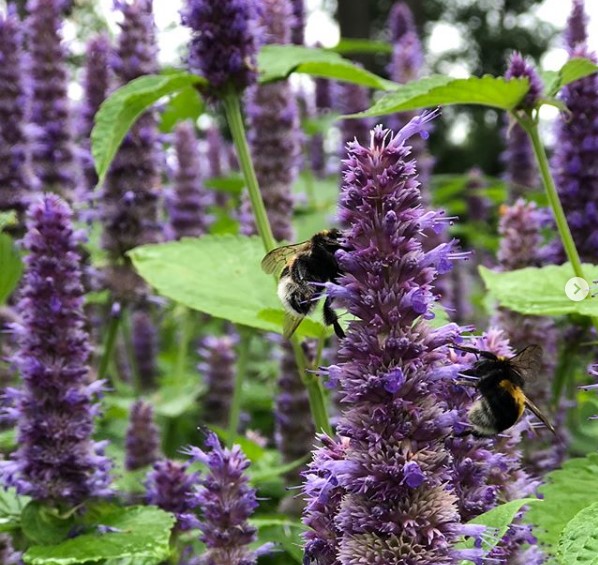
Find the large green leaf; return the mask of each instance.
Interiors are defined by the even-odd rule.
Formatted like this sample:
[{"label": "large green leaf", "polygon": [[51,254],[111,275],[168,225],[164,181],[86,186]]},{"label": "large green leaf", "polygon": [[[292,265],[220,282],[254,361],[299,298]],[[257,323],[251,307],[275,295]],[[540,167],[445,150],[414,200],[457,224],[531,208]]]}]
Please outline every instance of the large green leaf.
[{"label": "large green leaf", "polygon": [[29,548],[24,556],[24,563],[31,565],[71,565],[117,559],[129,559],[137,565],[154,565],[168,559],[170,531],[175,521],[172,515],[153,506],[139,507],[119,508],[101,517],[101,521],[97,523],[94,533],[88,533],[64,541],[56,545],[39,545]]},{"label": "large green leaf", "polygon": [[579,511],[567,524],[562,533],[559,541],[558,554],[560,561],[563,565],[577,564],[592,565],[598,565],[598,503],[595,503]]},{"label": "large green leaf", "polygon": [[544,89],[547,96],[554,96],[563,87],[575,81],[590,75],[598,71],[598,66],[591,60],[584,58],[572,58],[566,62],[559,71],[550,71],[542,73],[545,88]]},{"label": "large green leaf", "polygon": [[176,124],[181,121],[188,120],[196,121],[204,110],[204,106],[203,101],[196,88],[190,86],[182,89],[171,98],[165,109],[161,114],[160,125],[160,131],[166,133],[172,131]]},{"label": "large green leaf", "polygon": [[202,77],[182,72],[177,72],[172,74],[162,75],[148,75],[139,77],[115,91],[101,106],[95,118],[95,124],[91,135],[92,153],[100,183],[102,182],[119,147],[128,131],[140,116],[151,106],[164,96],[174,94],[186,88],[207,82]]},{"label": "large green leaf", "polygon": [[[468,524],[484,525],[489,529],[484,533],[483,544],[483,548],[486,552],[490,552],[498,543],[506,533],[510,525],[521,510],[523,506],[535,504],[542,501],[536,498],[525,498],[511,501],[500,505],[469,521]],[[475,540],[470,538],[458,545],[458,548],[473,548]]]},{"label": "large green leaf", "polygon": [[598,490],[595,485],[598,478],[598,453],[591,453],[588,457],[572,459],[564,463],[563,468],[550,472],[545,478],[545,484],[538,488],[543,498],[542,504],[532,506],[525,516],[525,521],[534,525],[534,534],[542,544],[546,546],[546,551],[555,552],[563,530],[570,520],[580,511],[590,505],[598,502]]},{"label": "large green leaf", "polygon": [[[141,276],[161,294],[193,309],[246,326],[282,333],[282,308],[276,294],[275,279],[264,274],[259,266],[265,253],[259,238],[227,235],[220,236],[212,235],[195,239],[190,237],[177,242],[138,247],[129,252],[135,267]],[[318,337],[322,334],[323,325],[312,319],[305,319],[297,331],[300,336]],[[273,320],[272,311],[279,311],[278,322]]]},{"label": "large green leaf", "polygon": [[368,87],[381,90],[392,90],[398,87],[396,83],[382,78],[341,57],[338,53],[329,50],[291,45],[265,45],[258,55],[258,65],[260,72],[259,81],[264,83],[282,79],[287,77],[293,72],[358,84]]},{"label": "large green leaf", "polygon": [[0,489],[0,532],[5,532],[20,528],[22,510],[29,501],[28,497],[18,495],[14,489],[10,488],[11,489]]},{"label": "large green leaf", "polygon": [[2,232],[6,227],[10,227],[16,225],[17,221],[16,211],[9,211],[7,212],[0,212],[0,232]]},{"label": "large green leaf", "polygon": [[6,234],[0,233],[0,305],[6,301],[16,287],[22,275],[23,269],[23,264],[20,255],[13,242],[11,237]]},{"label": "large green leaf", "polygon": [[433,75],[401,86],[393,92],[388,93],[381,98],[369,109],[348,117],[357,117],[378,116],[392,113],[438,106],[461,104],[474,104],[493,107],[505,110],[510,110],[516,107],[526,94],[529,88],[527,79],[512,79],[507,81],[502,77],[496,77],[488,76],[459,79],[441,75]]},{"label": "large green leaf", "polygon": [[377,41],[369,39],[353,38],[341,38],[338,44],[334,47],[330,48],[330,50],[343,55],[348,54],[362,53],[379,54],[379,53],[388,54],[392,53],[393,47],[391,43],[381,41]]},{"label": "large green leaf", "polygon": [[73,514],[61,515],[59,511],[54,508],[46,506],[37,501],[31,501],[24,507],[21,517],[21,528],[26,537],[34,544],[49,545],[58,543],[65,539],[75,525],[75,519]]},{"label": "large green leaf", "polygon": [[[585,300],[573,301],[568,298],[565,292],[565,286],[568,280],[575,276],[571,264],[567,263],[562,265],[550,265],[539,268],[531,267],[508,272],[496,272],[483,267],[479,267],[480,274],[488,290],[501,306],[523,314],[552,316],[576,313],[587,316],[598,316],[598,298],[592,298],[590,294]],[[598,265],[583,264],[584,277],[589,281],[598,280]]]}]

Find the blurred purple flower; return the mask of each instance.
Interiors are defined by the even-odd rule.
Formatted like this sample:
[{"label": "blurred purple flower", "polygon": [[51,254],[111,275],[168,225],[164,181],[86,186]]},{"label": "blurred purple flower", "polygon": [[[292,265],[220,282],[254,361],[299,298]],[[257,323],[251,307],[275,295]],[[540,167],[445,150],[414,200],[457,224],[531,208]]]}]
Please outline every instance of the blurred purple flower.
[{"label": "blurred purple flower", "polygon": [[210,193],[203,187],[199,149],[194,126],[190,121],[177,124],[174,143],[177,162],[173,187],[168,199],[168,208],[172,233],[175,239],[180,239],[184,237],[198,237],[205,234],[208,230],[211,218],[207,215],[207,208],[211,205],[213,200]]},{"label": "blurred purple flower", "polygon": [[505,168],[505,181],[507,182],[509,194],[509,201],[514,202],[519,198],[527,196],[532,190],[539,187],[539,180],[537,168],[530,140],[524,130],[516,122],[503,128],[503,133],[506,145],[504,151],[501,156],[501,160],[504,164]]},{"label": "blurred purple flower", "polygon": [[[595,156],[598,149],[598,78],[595,74],[566,85],[561,91],[561,100],[568,107],[569,113],[560,117],[557,123],[556,143],[551,163],[553,174],[574,240],[582,260],[595,263],[598,247],[598,170],[595,165]],[[574,2],[572,14],[568,21],[567,33],[568,51],[570,57],[586,57],[596,63],[596,55],[590,51],[584,41],[573,44],[574,38],[580,39],[586,34],[581,32],[586,20],[582,2]],[[559,241],[554,246],[558,255],[557,262],[563,262],[567,259],[561,245]]]},{"label": "blurred purple flower", "polygon": [[467,207],[467,219],[474,223],[487,222],[489,218],[491,207],[491,203],[488,197],[482,194],[483,189],[488,188],[482,171],[476,167],[469,170],[467,174],[467,182],[465,188],[465,192]]},{"label": "blurred purple flower", "polygon": [[6,15],[0,14],[0,212],[15,210],[19,215],[20,232],[24,226],[24,213],[31,195],[39,187],[31,166],[31,148],[25,133],[27,114],[26,82],[23,71],[23,60],[21,23],[12,4]]},{"label": "blurred purple flower", "polygon": [[[101,200],[103,227],[102,245],[108,252],[112,262],[121,261],[128,250],[139,245],[159,242],[162,238],[162,228],[158,220],[158,201],[160,182],[157,129],[155,115],[150,111],[142,115],[128,133],[116,155],[107,176]],[[123,2],[116,3],[123,15],[117,49],[111,65],[121,85],[125,84],[143,75],[157,72],[157,50],[151,0],[135,0],[131,3]],[[113,280],[114,291],[120,292]]]},{"label": "blurred purple flower", "polygon": [[[370,104],[370,99],[368,89],[360,85],[351,83],[335,83],[333,88],[336,101],[337,110],[342,114],[351,114],[360,112],[367,109]],[[347,144],[356,140],[362,144],[368,143],[370,133],[371,121],[367,118],[358,118],[354,119],[344,119],[340,121],[341,145],[341,154],[343,157],[346,153]]]},{"label": "blurred purple flower", "polygon": [[[311,465],[304,491],[308,494],[304,521],[314,530],[307,534],[306,559],[320,564],[397,563],[449,563],[481,556],[481,551],[461,553],[452,546],[467,529],[460,522],[456,497],[451,491],[451,457],[444,444],[455,423],[455,415],[447,406],[445,381],[451,376],[446,346],[459,336],[459,328],[453,324],[433,330],[426,320],[435,298],[432,284],[439,274],[449,271],[453,260],[459,258],[452,241],[424,253],[422,246],[423,231],[440,220],[439,214],[423,209],[407,138],[424,130],[437,111],[413,118],[395,137],[378,125],[373,131],[369,148],[350,142],[340,200],[339,220],[348,227],[345,235],[348,251],[336,253],[344,275],[337,284],[328,284],[328,294],[339,301],[354,316],[338,354],[341,361],[324,372],[341,387],[344,411],[336,427],[341,443],[337,448],[325,447],[325,456],[315,455],[321,466]],[[324,501],[330,496],[336,501],[340,502],[327,505]],[[324,516],[325,511],[337,512],[335,516]]]},{"label": "blurred purple flower", "polygon": [[207,552],[204,558],[206,564],[225,564],[254,565],[258,556],[269,549],[269,545],[253,551],[248,546],[256,540],[256,529],[247,522],[258,506],[255,490],[249,486],[245,472],[250,463],[237,444],[230,449],[222,447],[216,435],[210,432],[205,443],[209,451],[205,451],[195,447],[189,447],[186,452],[194,462],[200,462],[207,466],[208,471],[196,493],[196,500],[202,514],[199,526],[203,534],[200,539],[207,545]]},{"label": "blurred purple flower", "polygon": [[571,12],[567,22],[567,26],[564,32],[565,44],[566,48],[570,52],[574,51],[579,44],[586,44],[588,38],[587,31],[588,17],[585,11],[585,4],[584,0],[573,0]]},{"label": "blurred purple flower", "polygon": [[197,485],[199,481],[199,473],[188,473],[189,464],[166,460],[160,460],[155,463],[152,470],[147,474],[145,485],[147,494],[146,499],[147,503],[155,505],[168,512],[172,512],[176,517],[175,529],[179,532],[199,528],[199,521],[193,510],[199,505],[195,491]]},{"label": "blurred purple flower", "polygon": [[235,349],[238,339],[236,333],[222,336],[208,336],[203,339],[199,351],[201,361],[198,368],[207,387],[206,393],[203,400],[203,418],[206,422],[223,427],[227,426],[234,386],[236,355]]},{"label": "blurred purple flower", "polygon": [[27,0],[28,17],[26,23],[30,57],[29,68],[32,88],[31,93],[32,98],[31,121],[35,128],[32,149],[33,168],[44,190],[56,192],[68,200],[72,200],[82,180],[80,167],[76,155],[71,124],[68,91],[68,76],[66,64],[67,53],[62,43],[62,18],[63,0]]},{"label": "blurred purple flower", "polygon": [[125,468],[129,471],[133,471],[151,465],[157,461],[160,455],[160,442],[159,431],[154,420],[154,413],[152,405],[142,400],[138,400],[132,405],[130,413],[129,424],[126,435],[125,444]]},{"label": "blurred purple flower", "polygon": [[19,349],[12,360],[23,378],[23,389],[10,391],[10,395],[19,414],[17,440],[18,448],[11,461],[0,461],[0,475],[5,486],[15,486],[19,492],[50,503],[76,505],[91,497],[108,495],[110,461],[103,455],[104,443],[92,442],[93,421],[100,408],[92,399],[102,391],[103,381],[91,381],[88,364],[90,349],[83,314],[83,290],[81,284],[81,261],[77,251],[78,239],[73,232],[70,208],[57,196],[47,195],[30,207],[24,246],[29,253],[24,259],[26,267],[18,308],[22,323],[14,327]]},{"label": "blurred purple flower", "polygon": [[511,56],[508,62],[508,67],[505,76],[506,79],[519,78],[527,78],[529,82],[529,89],[527,95],[521,103],[519,107],[525,110],[533,108],[539,100],[542,94],[543,87],[542,82],[535,68],[518,52],[514,52]]},{"label": "blurred purple flower", "polygon": [[[298,176],[302,139],[299,121],[299,114],[296,98],[287,79],[270,84],[252,86],[247,92],[246,103],[246,113],[248,125],[248,138],[258,181],[274,237],[277,241],[294,239],[291,223],[293,204],[292,187]],[[292,8],[290,0],[262,0],[262,20],[265,36],[268,43],[287,44],[290,40],[291,32]],[[249,235],[255,232],[255,228],[246,220],[242,225],[242,233]],[[249,218],[248,210],[243,210],[242,217]],[[243,205],[246,209],[249,205],[246,198]]]},{"label": "blurred purple flower", "polygon": [[101,104],[107,97],[110,90],[111,75],[110,66],[110,60],[111,46],[109,37],[105,34],[100,34],[91,39],[86,45],[85,70],[83,84],[84,96],[79,123],[79,135],[85,148],[83,155],[83,170],[86,182],[86,190],[90,192],[94,190],[98,180],[90,150],[90,136],[93,128],[95,116]]},{"label": "blurred purple flower", "polygon": [[[326,155],[324,145],[324,135],[320,132],[311,137],[309,150],[311,165],[314,174],[319,178],[324,178],[326,174]],[[315,103],[316,117],[320,118],[330,112],[333,106],[332,99],[332,84],[330,80],[322,78],[315,78]]]},{"label": "blurred purple flower", "polygon": [[293,44],[303,46],[304,42],[305,22],[305,0],[292,0],[293,16],[294,19],[292,27],[292,36],[291,41]]},{"label": "blurred purple flower", "polygon": [[158,373],[157,360],[159,345],[158,343],[159,337],[158,331],[147,305],[143,305],[136,308],[131,317],[132,331],[132,344],[136,367],[141,386],[146,390],[153,388],[156,384],[156,378]]},{"label": "blurred purple flower", "polygon": [[192,71],[206,78],[210,84],[204,89],[209,95],[217,97],[223,95],[230,88],[240,92],[257,81],[257,51],[261,43],[261,31],[258,20],[260,5],[256,0],[187,0],[181,11],[182,23],[192,30],[188,61]]}]

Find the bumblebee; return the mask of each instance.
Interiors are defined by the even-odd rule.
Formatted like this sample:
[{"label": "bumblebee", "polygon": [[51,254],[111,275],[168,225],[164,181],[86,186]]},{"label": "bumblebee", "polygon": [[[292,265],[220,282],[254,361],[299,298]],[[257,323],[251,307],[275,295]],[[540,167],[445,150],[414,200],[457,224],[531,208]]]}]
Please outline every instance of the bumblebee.
[{"label": "bumblebee", "polygon": [[521,417],[527,407],[555,436],[557,432],[541,411],[524,393],[525,382],[536,375],[540,367],[542,356],[542,348],[538,345],[530,345],[509,358],[498,356],[490,352],[468,347],[452,345],[455,349],[475,354],[479,358],[472,367],[461,374],[465,376],[475,377],[475,380],[458,380],[459,385],[476,387],[481,397],[473,403],[468,413],[469,421],[473,428],[473,435],[484,437],[493,436],[513,426]]},{"label": "bumblebee", "polygon": [[[290,338],[304,317],[313,311],[323,292],[323,283],[334,282],[342,274],[334,253],[344,246],[340,243],[341,232],[335,228],[316,233],[311,239],[300,243],[280,247],[271,251],[263,258],[261,265],[264,272],[270,274],[280,271],[278,287],[278,295],[285,310],[283,337]],[[338,322],[338,318],[331,305],[331,297],[326,297],[323,307],[323,317],[326,325],[332,325],[337,336],[344,339],[345,334]]]}]

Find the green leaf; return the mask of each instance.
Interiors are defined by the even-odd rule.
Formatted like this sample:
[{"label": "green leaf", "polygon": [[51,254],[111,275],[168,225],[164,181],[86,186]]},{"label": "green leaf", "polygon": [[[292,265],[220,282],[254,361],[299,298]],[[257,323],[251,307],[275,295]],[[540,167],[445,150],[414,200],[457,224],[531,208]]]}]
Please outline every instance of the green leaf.
[{"label": "green leaf", "polygon": [[579,511],[566,525],[560,537],[558,548],[558,555],[563,565],[577,564],[592,565],[598,565],[598,503],[595,503]]},{"label": "green leaf", "polygon": [[[70,565],[117,559],[129,559],[137,565],[155,565],[168,558],[170,551],[169,547],[170,531],[175,521],[172,515],[153,506],[138,507],[121,508],[101,517],[101,522],[97,523],[93,533],[87,533],[51,546],[34,546],[28,549],[24,556],[24,562],[29,565]],[[114,529],[103,534],[98,529],[98,525]]]},{"label": "green leaf", "polygon": [[545,91],[548,96],[554,96],[563,87],[575,81],[595,73],[598,71],[598,65],[589,59],[583,58],[572,58],[566,62],[558,72],[544,72],[542,76],[545,86]]},{"label": "green leaf", "polygon": [[161,132],[166,133],[172,131],[177,123],[186,120],[192,120],[194,123],[204,111],[204,106],[203,101],[196,88],[190,87],[186,87],[173,96],[162,113],[159,128]]},{"label": "green leaf", "polygon": [[474,104],[509,110],[514,109],[527,93],[529,87],[527,79],[512,79],[507,81],[502,77],[483,76],[458,79],[440,75],[434,75],[402,85],[394,91],[383,96],[370,109],[348,117],[363,117],[384,115],[399,112],[439,106],[459,104]]},{"label": "green leaf", "polygon": [[57,509],[46,506],[39,502],[35,501],[31,501],[25,507],[22,512],[21,519],[21,528],[26,537],[35,544],[50,545],[58,543],[65,539],[75,524],[74,514],[70,513],[65,516],[60,514]]},{"label": "green leaf", "polygon": [[303,563],[303,542],[301,538],[301,534],[305,529],[303,525],[299,522],[291,520],[283,516],[276,516],[272,517],[263,517],[252,519],[249,522],[258,529],[258,536],[260,544],[267,542],[271,542],[280,547],[298,564]]},{"label": "green leaf", "polygon": [[[243,452],[252,464],[254,464],[261,460],[267,452],[265,448],[246,437],[242,436],[237,436],[234,443],[240,446]],[[225,443],[228,438],[228,431],[215,425],[208,426],[214,431],[222,442]]]},{"label": "green leaf", "polygon": [[0,233],[0,305],[6,301],[16,287],[22,275],[23,269],[23,265],[20,254],[15,246],[11,237],[6,234]]},{"label": "green leaf", "polygon": [[0,212],[0,232],[2,232],[6,227],[10,227],[16,225],[17,221],[16,211],[9,211],[7,212]]},{"label": "green leaf", "polygon": [[164,75],[147,75],[138,78],[118,89],[102,104],[95,118],[95,124],[91,134],[92,154],[99,179],[98,184],[102,183],[113,159],[126,134],[139,117],[150,107],[164,96],[174,94],[183,89],[207,82],[201,77],[181,72]]},{"label": "green leaf", "polygon": [[545,484],[539,487],[539,491],[543,498],[542,504],[532,506],[525,516],[525,522],[534,525],[534,534],[542,544],[546,546],[546,551],[555,552],[562,532],[570,520],[580,511],[590,505],[598,502],[598,491],[595,487],[598,476],[598,453],[591,453],[587,457],[571,459],[563,464],[562,469],[558,469],[547,474],[545,478]]},{"label": "green leaf", "polygon": [[194,381],[190,381],[180,384],[168,384],[159,388],[152,396],[151,402],[155,409],[156,414],[171,418],[175,418],[197,407],[197,399],[203,389],[203,384],[196,379]]},{"label": "green leaf", "polygon": [[267,469],[253,472],[249,472],[250,479],[253,484],[257,486],[264,482],[274,479],[287,473],[305,464],[310,458],[310,456],[305,456],[289,463],[282,465],[271,467]]},{"label": "green leaf", "polygon": [[205,180],[204,184],[206,188],[208,188],[222,192],[237,195],[241,194],[243,189],[245,186],[245,182],[243,176],[239,174],[233,174],[226,177],[213,177]]},{"label": "green leaf", "polygon": [[[273,322],[269,310],[279,311],[282,320],[282,307],[276,295],[276,285],[273,278],[263,273],[260,266],[264,253],[260,240],[255,237],[209,235],[199,238],[186,238],[180,241],[156,245],[147,245],[133,249],[129,254],[138,273],[161,294],[193,309],[246,326],[281,333],[282,323]],[[320,337],[324,325],[312,320],[302,322],[297,331],[300,336]]]},{"label": "green leaf", "polygon": [[23,508],[30,502],[28,497],[21,496],[16,493],[15,489],[9,488],[11,489],[0,489],[0,532],[5,532],[17,529],[21,526],[21,516]]},{"label": "green leaf", "polygon": [[380,54],[378,53],[388,54],[392,54],[392,46],[389,42],[378,41],[367,39],[341,38],[339,42],[336,46],[328,49],[342,55],[359,53],[363,53]]},{"label": "green leaf", "polygon": [[265,45],[258,55],[258,65],[260,72],[259,80],[263,83],[284,79],[294,72],[352,83],[380,90],[392,90],[398,87],[396,83],[382,78],[342,57],[337,53],[326,49],[313,48],[291,45]]},{"label": "green leaf", "polygon": [[[592,298],[590,293],[585,300],[577,301],[570,300],[565,293],[565,286],[568,280],[575,276],[572,267],[568,262],[562,265],[550,265],[539,268],[531,267],[508,272],[496,272],[483,267],[479,267],[480,274],[488,290],[501,306],[523,314],[551,316],[577,313],[586,316],[598,316],[598,298]],[[584,274],[589,283],[598,279],[598,265],[583,264]]]},{"label": "green leaf", "polygon": [[[484,534],[483,543],[483,548],[488,552],[495,547],[507,531],[509,526],[524,506],[543,502],[536,498],[525,498],[511,501],[498,506],[479,516],[469,521],[469,524],[483,525],[489,528]],[[457,545],[458,548],[473,548],[475,540],[471,538]]]}]

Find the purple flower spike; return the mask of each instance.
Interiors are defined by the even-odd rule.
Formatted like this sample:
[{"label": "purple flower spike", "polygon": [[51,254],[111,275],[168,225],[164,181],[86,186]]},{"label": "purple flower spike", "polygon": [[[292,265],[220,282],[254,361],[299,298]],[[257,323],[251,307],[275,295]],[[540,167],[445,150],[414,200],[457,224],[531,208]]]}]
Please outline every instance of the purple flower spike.
[{"label": "purple flower spike", "polygon": [[501,156],[501,160],[504,164],[505,168],[505,179],[508,185],[509,191],[509,199],[513,202],[519,198],[524,197],[539,186],[539,179],[535,160],[532,147],[529,138],[521,126],[514,122],[503,129],[506,145],[505,150]]},{"label": "purple flower spike", "polygon": [[588,17],[585,11],[584,0],[573,0],[573,4],[571,12],[567,22],[567,26],[564,33],[566,46],[569,52],[574,51],[579,44],[585,45],[588,37],[587,32]]},{"label": "purple flower spike", "polygon": [[141,386],[145,389],[152,389],[155,385],[158,372],[157,359],[159,347],[158,342],[159,336],[150,311],[143,307],[140,307],[133,312],[131,319],[132,325],[132,342],[137,371]]},{"label": "purple flower spike", "polygon": [[199,352],[202,362],[197,366],[207,386],[207,391],[203,401],[204,412],[203,417],[205,421],[223,427],[227,426],[234,386],[236,357],[235,346],[238,340],[236,334],[217,336],[208,336],[203,339]]},{"label": "purple flower spike", "polygon": [[403,2],[396,2],[392,7],[388,18],[391,35],[391,41],[394,43],[401,41],[406,34],[416,32],[414,17],[408,5]]},{"label": "purple flower spike", "polygon": [[84,156],[84,173],[86,181],[86,190],[93,191],[97,182],[97,177],[90,152],[89,139],[94,123],[95,116],[100,106],[109,93],[111,80],[110,63],[110,55],[111,47],[110,40],[107,35],[101,34],[88,41],[86,48],[84,86],[84,101],[81,111],[79,127],[79,135],[86,147],[86,152]]},{"label": "purple flower spike", "polygon": [[[370,104],[370,99],[368,90],[364,87],[356,84],[348,83],[338,83],[333,86],[336,92],[338,108],[341,114],[352,114],[360,112],[367,109]],[[340,121],[341,139],[341,154],[345,155],[347,144],[356,140],[360,143],[364,144],[368,142],[370,133],[371,121],[367,118],[358,118],[354,119],[345,119]]]},{"label": "purple flower spike", "polygon": [[258,20],[259,12],[259,4],[254,0],[187,0],[181,12],[182,24],[192,29],[192,37],[189,49],[189,65],[192,71],[206,78],[210,84],[206,89],[210,95],[217,97],[225,93],[228,87],[240,92],[257,81],[257,51],[261,42],[261,31]]},{"label": "purple flower spike", "polygon": [[[298,175],[302,138],[299,121],[299,112],[295,96],[287,80],[250,88],[247,93],[246,112],[248,124],[248,138],[253,157],[254,165],[274,237],[279,241],[293,239],[291,221],[293,205],[292,187]],[[267,42],[284,44],[290,42],[291,30],[292,7],[289,0],[262,0],[262,19]],[[256,233],[252,227],[243,222],[243,234]],[[243,217],[248,217],[247,211],[242,211]],[[245,201],[244,208],[249,205]]]},{"label": "purple flower spike", "polygon": [[258,555],[267,548],[263,548],[253,551],[247,546],[256,540],[256,529],[248,524],[248,520],[258,506],[255,490],[248,485],[248,479],[245,473],[250,463],[237,444],[230,449],[223,448],[215,434],[210,432],[206,440],[207,451],[191,446],[187,451],[193,460],[207,465],[208,471],[196,494],[196,500],[202,512],[200,527],[203,534],[201,538],[208,548],[204,563],[216,565],[225,564],[254,565]]},{"label": "purple flower spike", "polygon": [[160,460],[155,463],[152,471],[148,473],[145,484],[147,491],[146,499],[148,504],[153,504],[168,512],[174,513],[176,517],[175,529],[179,532],[199,528],[199,520],[193,511],[198,505],[195,489],[199,481],[199,473],[188,473],[188,465],[169,460]]},{"label": "purple flower spike", "polygon": [[100,407],[92,399],[102,391],[102,381],[90,381],[88,362],[90,349],[83,313],[83,291],[81,283],[81,260],[76,250],[78,242],[71,224],[71,211],[61,199],[52,195],[47,195],[30,207],[24,246],[29,253],[25,259],[26,268],[21,295],[17,308],[22,320],[14,329],[18,343],[18,350],[12,360],[23,380],[23,389],[14,393],[14,404],[19,413],[17,449],[12,461],[1,461],[0,476],[5,486],[15,486],[20,493],[30,495],[35,499],[57,504],[78,504],[90,497],[108,494],[110,462],[103,454],[104,444],[92,442],[93,421]]},{"label": "purple flower spike", "polygon": [[530,63],[526,61],[520,52],[514,52],[510,58],[505,76],[506,79],[517,78],[527,78],[529,82],[529,90],[524,100],[520,103],[520,107],[525,110],[533,108],[536,104],[542,94],[543,87],[540,79],[536,71]]},{"label": "purple flower spike", "polygon": [[201,171],[200,156],[195,132],[195,128],[191,122],[183,122],[176,127],[174,144],[177,161],[173,189],[168,200],[168,208],[172,232],[175,239],[179,239],[183,237],[198,237],[206,233],[211,222],[206,210],[213,200],[209,192],[204,188]]},{"label": "purple flower spike", "polygon": [[68,89],[68,78],[66,66],[66,52],[62,43],[61,33],[63,0],[28,0],[27,5],[29,16],[27,20],[27,32],[31,57],[30,66],[32,85],[32,103],[31,120],[35,127],[35,131],[32,156],[34,170],[41,183],[43,189],[59,193],[67,199],[73,199],[76,188],[81,184],[81,172],[76,159],[70,120]]},{"label": "purple flower spike", "polygon": [[160,444],[159,431],[154,421],[154,414],[153,407],[149,403],[139,400],[134,403],[131,408],[130,419],[125,442],[125,466],[128,471],[131,471],[145,467],[154,463],[159,457],[159,450]]},{"label": "purple flower spike", "polygon": [[[104,228],[102,243],[113,262],[122,261],[127,251],[139,245],[158,242],[163,238],[162,228],[158,220],[158,204],[160,177],[157,130],[155,115],[146,111],[129,131],[115,157],[107,176],[101,200],[102,208],[100,212]],[[117,49],[112,65],[120,84],[125,84],[143,75],[157,71],[157,50],[151,0],[135,0],[131,3],[122,2],[117,3],[123,14]],[[119,286],[119,281],[111,281],[115,292],[120,293]]]},{"label": "purple flower spike", "polygon": [[[598,79],[596,75],[592,75],[565,86],[561,92],[561,99],[569,110],[568,116],[561,116],[557,123],[556,144],[551,163],[553,174],[574,240],[582,260],[592,263],[596,261],[598,246],[598,170],[595,166],[595,157],[598,146]],[[572,14],[568,23],[568,34],[579,36],[579,31],[575,29],[586,20],[580,13],[583,9],[583,3],[575,1]],[[569,45],[569,57],[586,57],[596,62],[596,55],[589,50],[586,44],[582,42],[573,47]],[[558,263],[567,259],[559,241],[555,246]]]},{"label": "purple flower spike", "polygon": [[292,28],[292,43],[296,45],[304,45],[305,19],[305,0],[292,0],[293,14],[294,20]]},{"label": "purple flower spike", "polygon": [[27,116],[25,111],[26,103],[25,83],[23,73],[22,39],[20,30],[21,22],[12,7],[5,16],[0,14],[0,211],[14,210],[18,213],[21,225],[24,226],[23,215],[32,192],[37,189],[37,182],[32,172],[30,149],[25,132],[25,128]]},{"label": "purple flower spike", "polygon": [[452,563],[459,557],[452,548],[463,530],[451,481],[451,457],[444,444],[457,420],[448,405],[446,387],[452,371],[446,346],[459,336],[459,328],[452,324],[433,330],[425,318],[435,299],[433,284],[438,275],[437,265],[454,260],[453,242],[425,252],[422,247],[423,230],[433,224],[437,215],[422,208],[421,197],[407,139],[424,131],[437,111],[413,118],[396,136],[379,126],[373,129],[369,147],[350,142],[340,199],[339,217],[344,227],[348,251],[336,254],[345,275],[335,284],[328,285],[328,292],[354,316],[340,347],[337,369],[344,411],[336,427],[340,445],[318,450],[307,475],[305,523],[314,530],[307,535],[306,557],[317,563],[355,565],[362,563]]},{"label": "purple flower spike", "polygon": [[[324,145],[324,137],[322,133],[317,133],[312,138],[310,144],[310,159],[312,169],[318,178],[324,178],[326,174],[326,155]],[[317,116],[322,116],[329,112],[332,108],[332,84],[330,80],[321,78],[315,78],[315,106]]]}]

